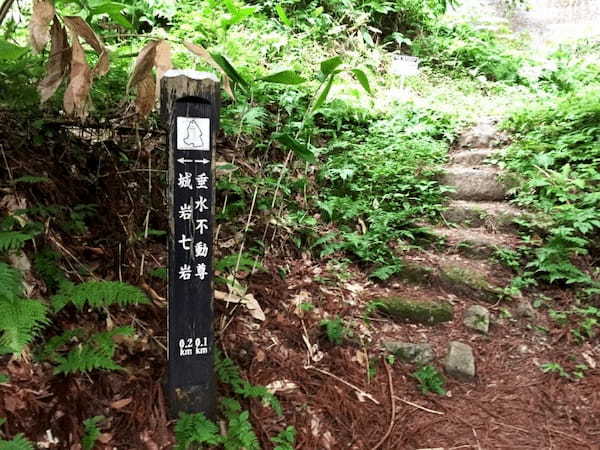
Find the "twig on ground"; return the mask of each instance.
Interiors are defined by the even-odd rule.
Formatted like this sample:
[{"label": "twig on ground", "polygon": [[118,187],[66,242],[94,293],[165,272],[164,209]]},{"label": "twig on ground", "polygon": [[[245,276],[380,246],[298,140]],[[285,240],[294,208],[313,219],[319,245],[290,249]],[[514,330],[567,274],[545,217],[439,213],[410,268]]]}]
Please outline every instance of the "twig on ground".
[{"label": "twig on ground", "polygon": [[526,429],[511,425],[500,422],[493,420],[492,423],[505,427],[517,430],[518,431],[528,434],[531,432],[527,430]]},{"label": "twig on ground", "polygon": [[568,438],[577,442],[585,444],[585,441],[582,440],[574,436],[568,434],[561,431],[550,428],[546,426],[547,431],[551,432],[549,433],[554,433]]},{"label": "twig on ground", "polygon": [[391,413],[390,422],[387,431],[381,439],[377,444],[372,450],[376,450],[382,446],[391,433],[394,426],[395,420],[395,399],[393,387],[393,383],[391,371],[388,365],[384,358],[383,362],[387,373],[390,393],[391,409]]},{"label": "twig on ground", "polygon": [[444,415],[446,413],[426,408],[420,405],[401,398],[397,397],[394,398],[404,403],[419,409],[433,414]]},{"label": "twig on ground", "polygon": [[377,400],[370,394],[366,392],[354,385],[331,373],[322,369],[317,368],[313,366],[305,366],[305,369],[309,370],[313,370],[325,375],[329,376],[333,378],[351,388],[361,395],[367,398],[376,404],[380,406],[380,402]]}]

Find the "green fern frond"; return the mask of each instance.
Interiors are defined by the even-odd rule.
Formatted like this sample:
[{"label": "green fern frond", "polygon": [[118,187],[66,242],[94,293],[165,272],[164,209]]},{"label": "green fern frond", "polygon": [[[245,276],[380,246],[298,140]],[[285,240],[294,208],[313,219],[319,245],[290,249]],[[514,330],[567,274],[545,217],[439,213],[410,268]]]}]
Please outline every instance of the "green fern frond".
[{"label": "green fern frond", "polygon": [[103,416],[94,416],[83,421],[84,429],[84,435],[82,439],[82,446],[84,450],[93,450],[96,442],[102,433],[98,427],[98,423],[104,420],[106,418]]},{"label": "green fern frond", "polygon": [[12,440],[8,441],[0,439],[0,450],[34,450],[33,445],[21,434],[17,434]]},{"label": "green fern frond", "polygon": [[191,414],[185,413],[181,413],[175,427],[175,435],[177,443],[175,450],[188,450],[193,444],[197,444],[217,445],[223,442],[223,438],[219,433],[219,429],[217,425],[208,419],[201,413]]},{"label": "green fern frond", "polygon": [[112,359],[116,349],[116,344],[113,339],[116,335],[133,335],[134,331],[131,327],[121,327],[105,332],[103,332],[90,336],[86,343],[80,343],[65,356],[57,356],[53,359],[58,365],[53,372],[56,374],[66,374],[78,372],[87,372],[98,369],[103,370],[119,370],[124,369]]},{"label": "green fern frond", "polygon": [[8,264],[0,262],[0,301],[5,300],[12,300],[22,295],[23,290],[21,273],[19,271],[9,266]]},{"label": "green fern frond", "polygon": [[38,300],[34,300],[19,298],[7,299],[0,299],[0,353],[20,353],[26,345],[32,342],[35,337],[48,322],[46,315],[47,309],[45,305]]},{"label": "green fern frond", "polygon": [[73,340],[80,339],[85,335],[85,331],[81,328],[66,330],[62,335],[54,336],[47,341],[37,356],[41,359],[56,360],[56,358],[60,356],[58,352],[60,349]]},{"label": "green fern frond", "polygon": [[25,242],[33,238],[31,234],[24,233],[16,231],[0,231],[0,252],[6,252],[10,250],[21,249],[25,244]]},{"label": "green fern frond", "polygon": [[60,284],[59,292],[52,299],[52,304],[55,311],[59,311],[68,304],[72,302],[80,311],[87,305],[93,308],[102,308],[117,304],[122,306],[134,304],[145,304],[149,302],[147,296],[138,288],[127,283],[112,281],[91,281],[76,285],[70,281],[65,281]]},{"label": "green fern frond", "polygon": [[215,370],[220,381],[230,385],[235,393],[246,398],[259,398],[265,402],[280,416],[284,414],[281,405],[275,395],[268,391],[267,387],[253,385],[242,377],[237,367],[231,359],[223,357],[218,350],[215,354]]},{"label": "green fern frond", "polygon": [[228,434],[227,439],[224,443],[224,450],[237,450],[241,449],[252,450],[260,450],[260,447],[258,439],[249,420],[249,411],[243,411],[242,413],[231,416],[228,425]]}]

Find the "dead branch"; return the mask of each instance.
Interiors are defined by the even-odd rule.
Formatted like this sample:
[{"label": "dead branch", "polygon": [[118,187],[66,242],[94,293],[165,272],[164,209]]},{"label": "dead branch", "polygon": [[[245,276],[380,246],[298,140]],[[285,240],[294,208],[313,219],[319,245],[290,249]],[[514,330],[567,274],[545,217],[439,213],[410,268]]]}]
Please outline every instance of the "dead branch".
[{"label": "dead branch", "polygon": [[395,420],[395,413],[396,413],[394,392],[391,371],[385,359],[383,361],[387,374],[389,386],[391,406],[391,413],[390,422],[388,428],[386,432],[379,442],[375,446],[372,450],[376,450],[381,447],[386,440],[389,436],[394,426]]}]

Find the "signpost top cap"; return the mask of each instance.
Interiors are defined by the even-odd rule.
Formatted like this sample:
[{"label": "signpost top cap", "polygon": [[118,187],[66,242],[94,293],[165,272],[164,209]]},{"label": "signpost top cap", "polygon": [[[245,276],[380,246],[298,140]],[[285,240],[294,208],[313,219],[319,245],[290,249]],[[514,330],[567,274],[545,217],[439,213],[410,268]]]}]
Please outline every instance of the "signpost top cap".
[{"label": "signpost top cap", "polygon": [[219,81],[218,77],[214,74],[209,72],[201,72],[190,69],[171,69],[165,72],[164,76],[169,78],[173,77],[184,76],[196,80],[200,80],[209,79],[215,82]]}]

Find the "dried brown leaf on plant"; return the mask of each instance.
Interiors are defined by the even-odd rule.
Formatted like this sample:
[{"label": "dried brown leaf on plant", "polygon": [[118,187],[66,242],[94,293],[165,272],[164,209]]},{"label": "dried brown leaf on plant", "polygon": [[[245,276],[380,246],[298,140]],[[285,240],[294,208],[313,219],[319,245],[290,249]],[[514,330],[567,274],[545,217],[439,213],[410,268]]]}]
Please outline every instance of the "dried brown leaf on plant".
[{"label": "dried brown leaf on plant", "polygon": [[156,45],[154,64],[156,68],[156,83],[159,85],[161,78],[165,75],[163,74],[172,68],[172,62],[171,47],[168,41],[162,40]]},{"label": "dried brown leaf on plant", "polygon": [[109,58],[108,51],[99,38],[89,25],[81,17],[75,16],[68,16],[63,18],[64,22],[71,31],[74,39],[78,36],[82,37],[96,52],[99,56],[98,62],[94,68],[92,74],[101,76],[106,74],[109,69]]},{"label": "dried brown leaf on plant", "polygon": [[91,85],[92,77],[91,69],[87,63],[84,50],[77,36],[73,36],[72,45],[72,51],[70,80],[64,95],[64,110],[69,115],[75,115],[83,119],[87,116],[87,109],[88,97]]},{"label": "dried brown leaf on plant", "polygon": [[66,31],[55,15],[53,24],[51,28],[51,49],[46,68],[46,76],[38,83],[38,89],[41,99],[41,104],[49,99],[60,85],[68,70],[71,56],[70,48],[67,37]]},{"label": "dried brown leaf on plant", "polygon": [[148,73],[146,77],[142,81],[137,84],[137,96],[135,101],[136,111],[141,118],[146,118],[151,112],[155,104],[156,86],[152,73]]},{"label": "dried brown leaf on plant", "polygon": [[34,0],[32,8],[32,14],[29,25],[30,39],[33,48],[35,52],[39,52],[44,49],[44,48],[50,39],[49,26],[55,14],[55,10],[53,4],[48,0]]},{"label": "dried brown leaf on plant", "polygon": [[210,65],[219,71],[223,74],[222,81],[223,79],[223,88],[230,97],[234,99],[234,95],[231,87],[229,78],[222,68],[217,64],[208,51],[201,46],[192,43],[188,41],[184,41],[185,47],[191,52],[207,61]]},{"label": "dried brown leaf on plant", "polygon": [[134,87],[143,80],[147,78],[148,74],[150,74],[155,62],[156,52],[156,48],[161,41],[149,41],[142,49],[137,56],[132,73],[128,82],[127,89],[128,90],[132,87]]}]

